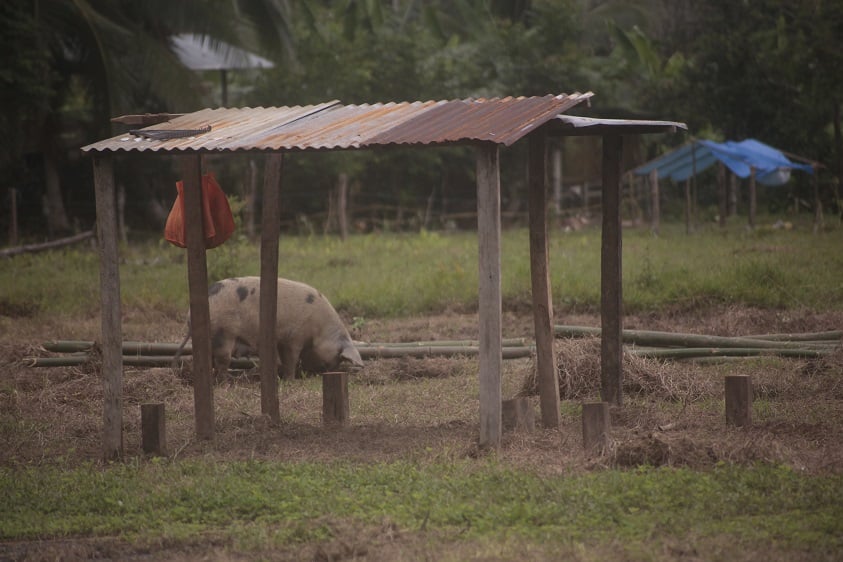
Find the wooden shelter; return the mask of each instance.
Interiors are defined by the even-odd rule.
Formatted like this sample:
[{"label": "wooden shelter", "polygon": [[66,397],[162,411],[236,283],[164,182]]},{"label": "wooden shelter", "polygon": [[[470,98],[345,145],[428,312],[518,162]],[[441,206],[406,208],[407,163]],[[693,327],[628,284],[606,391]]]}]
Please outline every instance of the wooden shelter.
[{"label": "wooden shelter", "polygon": [[[336,101],[305,107],[258,108],[202,110],[170,119],[158,115],[156,124],[83,147],[83,152],[92,156],[97,210],[97,231],[100,243],[104,404],[103,454],[108,459],[122,456],[122,349],[120,289],[115,210],[113,156],[117,153],[151,153],[178,157],[184,186],[191,321],[193,337],[193,364],[196,432],[199,439],[213,439],[214,419],[207,276],[202,220],[201,155],[234,152],[266,153],[261,238],[260,334],[261,411],[276,422],[280,419],[273,324],[276,316],[281,180],[284,155],[291,152],[377,148],[394,145],[432,146],[457,144],[475,146],[479,245],[479,441],[481,446],[498,447],[502,430],[501,371],[502,367],[499,150],[527,136],[529,144],[529,198],[532,293],[542,424],[555,428],[560,422],[559,392],[553,349],[553,320],[547,236],[546,138],[555,135],[600,135],[603,140],[603,210],[601,314],[602,326],[602,399],[621,405],[621,345],[622,315],[620,202],[622,135],[668,132],[686,128],[681,122],[602,120],[564,115],[566,111],[592,97],[591,92],[536,97],[502,98],[360,105],[343,105]],[[130,122],[147,124],[136,116]]]}]

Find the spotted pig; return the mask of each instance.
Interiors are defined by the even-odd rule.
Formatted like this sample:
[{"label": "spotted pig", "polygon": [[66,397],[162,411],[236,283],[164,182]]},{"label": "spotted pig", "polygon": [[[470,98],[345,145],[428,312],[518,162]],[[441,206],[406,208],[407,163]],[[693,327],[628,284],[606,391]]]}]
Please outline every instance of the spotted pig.
[{"label": "spotted pig", "polygon": [[[286,379],[293,378],[300,359],[304,369],[314,372],[322,372],[334,369],[342,362],[349,362],[356,366],[363,366],[362,359],[341,319],[326,297],[313,287],[300,282],[278,278],[276,337],[282,377]],[[232,357],[256,353],[259,341],[260,277],[240,277],[226,279],[213,284],[209,289],[210,330],[213,365],[218,374],[226,373]],[[188,333],[181,345],[180,351],[192,335],[188,325]]]}]

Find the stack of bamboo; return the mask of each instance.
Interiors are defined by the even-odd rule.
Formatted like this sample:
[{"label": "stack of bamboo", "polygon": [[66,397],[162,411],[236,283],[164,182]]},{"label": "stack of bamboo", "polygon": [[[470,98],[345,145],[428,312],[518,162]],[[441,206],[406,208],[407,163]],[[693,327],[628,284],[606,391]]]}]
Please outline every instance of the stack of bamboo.
[{"label": "stack of bamboo", "polygon": [[[635,330],[622,330],[622,339],[628,352],[641,357],[676,360],[687,359],[702,360],[771,355],[796,358],[815,358],[830,353],[840,347],[843,331],[834,331],[794,334],[774,334],[739,337],[726,337],[667,332]],[[473,355],[479,354],[479,342],[471,340],[429,341],[398,343],[355,343],[363,359]],[[166,367],[171,365],[179,344],[124,341],[123,345],[124,365],[143,367]],[[26,361],[31,367],[77,366],[89,361],[94,342],[84,341],[60,340],[43,343],[44,350],[70,355],[31,358]],[[536,348],[524,338],[503,339],[503,359],[531,357]],[[590,327],[559,325],[554,327],[556,338],[599,337],[602,329]],[[257,360],[250,358],[234,358],[230,366],[236,369],[249,369],[257,366]],[[191,355],[192,349],[188,343],[182,355]]]}]

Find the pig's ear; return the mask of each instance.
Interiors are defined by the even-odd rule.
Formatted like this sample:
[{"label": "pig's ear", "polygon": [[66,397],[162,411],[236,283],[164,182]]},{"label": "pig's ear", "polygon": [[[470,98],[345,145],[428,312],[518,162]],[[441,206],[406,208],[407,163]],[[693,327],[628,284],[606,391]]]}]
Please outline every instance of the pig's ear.
[{"label": "pig's ear", "polygon": [[359,366],[363,366],[363,362],[361,357],[355,346],[352,344],[344,346],[340,354],[341,360],[347,361],[355,365]]}]

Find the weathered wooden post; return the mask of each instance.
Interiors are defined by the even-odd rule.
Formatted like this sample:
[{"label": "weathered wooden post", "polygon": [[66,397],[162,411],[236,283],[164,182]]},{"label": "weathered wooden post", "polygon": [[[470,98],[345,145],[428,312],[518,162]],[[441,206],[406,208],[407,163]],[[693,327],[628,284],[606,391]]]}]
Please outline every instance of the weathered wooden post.
[{"label": "weathered wooden post", "polygon": [[328,426],[335,425],[344,425],[349,421],[350,415],[348,387],[348,373],[344,372],[328,372],[322,374],[323,416],[323,424]]},{"label": "weathered wooden post", "polygon": [[723,228],[726,226],[726,222],[728,210],[727,191],[726,168],[723,162],[718,162],[716,178],[718,197],[719,228]]},{"label": "weathered wooden post", "polygon": [[748,223],[749,229],[754,229],[756,221],[757,201],[756,168],[752,166],[749,181],[749,200]]},{"label": "weathered wooden post", "polygon": [[650,192],[651,202],[651,233],[658,235],[660,231],[660,201],[658,168],[653,168],[649,175]]},{"label": "weathered wooden post", "polygon": [[141,418],[142,450],[146,455],[166,456],[166,436],[165,413],[165,407],[163,403],[148,403],[146,404],[141,404]]},{"label": "weathered wooden post", "polygon": [[598,454],[605,450],[609,443],[609,437],[611,429],[610,409],[608,402],[595,402],[591,403],[584,403],[582,409],[582,421],[583,443],[586,453],[591,454]]},{"label": "weathered wooden post", "polygon": [[509,431],[518,431],[529,432],[535,430],[535,414],[529,400],[524,396],[502,401],[502,428],[504,432]]},{"label": "weathered wooden post", "polygon": [[201,160],[199,154],[191,154],[180,157],[183,186],[188,269],[188,276],[193,364],[193,381],[196,434],[199,439],[213,439],[214,433],[213,383],[211,369],[210,316],[209,312],[206,252],[203,219],[203,194],[201,184]]},{"label": "weathered wooden post", "polygon": [[268,155],[265,165],[261,233],[260,300],[259,325],[260,331],[258,350],[260,361],[261,396],[261,413],[269,416],[273,423],[280,422],[280,410],[278,396],[278,375],[277,328],[278,266],[278,241],[280,230],[280,186],[283,158],[283,152]]},{"label": "weathered wooden post", "polygon": [[532,133],[528,138],[529,142],[528,195],[529,217],[530,263],[534,327],[535,327],[537,383],[539,392],[542,423],[545,427],[558,428],[561,420],[559,389],[554,350],[552,290],[550,280],[547,219],[546,140],[544,132],[540,130]]},{"label": "weathered wooden post", "polygon": [[106,460],[120,459],[123,454],[122,423],[122,367],[122,329],[117,237],[117,227],[113,164],[112,158],[105,156],[95,156],[93,160],[93,167],[97,221],[97,232],[100,263],[101,317],[103,400],[103,455]]},{"label": "weathered wooden post", "polygon": [[727,375],[725,378],[725,401],[726,421],[728,425],[741,426],[747,426],[751,425],[751,417],[753,398],[753,393],[751,379],[750,375]]},{"label": "weathered wooden post", "polygon": [[479,404],[480,429],[479,446],[496,448],[500,445],[502,417],[501,411],[502,331],[500,239],[501,235],[500,200],[499,147],[492,143],[484,143],[477,148],[476,160],[479,254]]},{"label": "weathered wooden post", "polygon": [[621,213],[620,208],[622,139],[621,135],[603,135],[602,175],[603,179],[602,195],[601,282],[601,396],[603,401],[620,406],[622,402],[622,360],[622,262]]}]

